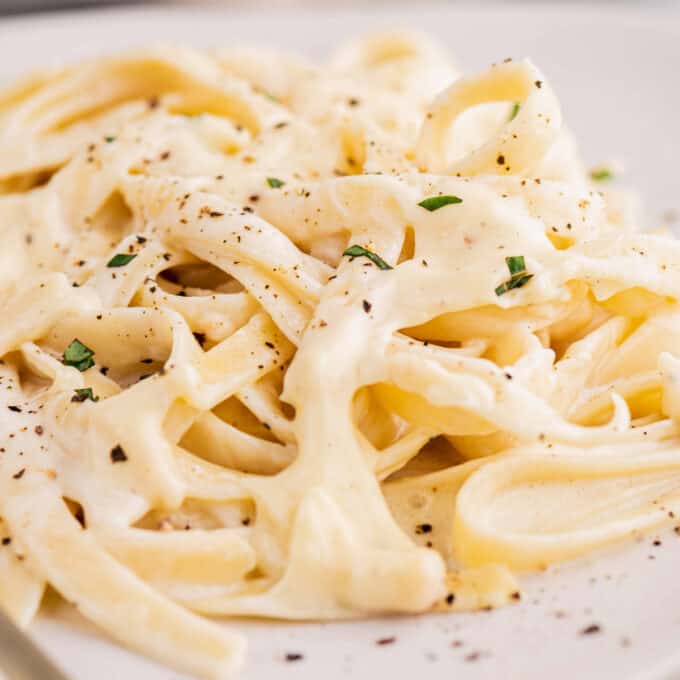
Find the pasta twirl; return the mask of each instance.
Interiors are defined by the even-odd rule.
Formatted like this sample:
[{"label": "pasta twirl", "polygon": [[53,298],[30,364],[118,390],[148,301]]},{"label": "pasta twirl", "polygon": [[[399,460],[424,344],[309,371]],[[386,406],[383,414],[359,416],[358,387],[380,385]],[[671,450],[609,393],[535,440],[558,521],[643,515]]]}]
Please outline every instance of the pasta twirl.
[{"label": "pasta twirl", "polygon": [[680,508],[677,342],[680,331],[680,244],[671,238],[640,233],[628,204],[585,172],[548,81],[532,62],[507,60],[478,75],[460,77],[442,49],[418,35],[389,33],[365,38],[343,48],[323,67],[279,54],[274,78],[271,53],[237,49],[205,53],[160,46],[32,76],[0,96],[0,283],[4,322],[0,335],[0,604],[21,626],[30,623],[49,584],[116,640],[201,677],[231,678],[244,661],[245,641],[239,633],[206,617],[236,615],[315,620],[503,605],[521,596],[518,576],[672,520]]}]

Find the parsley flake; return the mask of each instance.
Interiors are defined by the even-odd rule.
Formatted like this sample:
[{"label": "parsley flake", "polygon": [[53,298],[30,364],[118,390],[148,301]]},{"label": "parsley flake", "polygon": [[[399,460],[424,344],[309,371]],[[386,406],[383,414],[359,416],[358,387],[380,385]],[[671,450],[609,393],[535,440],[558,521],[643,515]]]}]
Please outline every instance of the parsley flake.
[{"label": "parsley flake", "polygon": [[64,352],[62,363],[67,366],[73,367],[82,372],[95,365],[92,358],[95,353],[76,338],[67,347]]},{"label": "parsley flake", "polygon": [[108,262],[106,266],[110,268],[119,267],[125,266],[130,263],[133,259],[137,257],[137,254],[118,253],[111,258]]},{"label": "parsley flake", "polygon": [[511,256],[506,258],[506,263],[511,275],[522,273],[526,271],[525,261],[523,256]]},{"label": "parsley flake", "polygon": [[462,199],[457,196],[451,195],[440,195],[426,198],[417,204],[419,206],[431,212],[435,211],[447,205],[454,204],[458,204],[463,202]]},{"label": "parsley flake", "polygon": [[104,138],[106,143],[113,143],[116,139],[116,137],[114,136],[105,136]]},{"label": "parsley flake", "polygon": [[285,182],[277,178],[273,177],[268,177],[267,176],[266,181],[269,187],[274,188],[279,188],[285,185]]},{"label": "parsley flake", "polygon": [[613,174],[611,170],[607,168],[597,168],[590,171],[590,176],[593,181],[605,181],[613,179]]},{"label": "parsley flake", "polygon": [[519,112],[521,107],[519,103],[515,102],[511,110],[508,118],[508,122],[509,122],[515,119]]},{"label": "parsley flake", "polygon": [[94,402],[99,401],[99,397],[94,395],[93,391],[91,387],[85,388],[75,388],[75,395],[71,399],[72,402],[83,402],[89,399]]},{"label": "parsley flake", "polygon": [[514,256],[506,257],[505,261],[512,277],[496,287],[494,291],[498,297],[516,288],[524,287],[535,275],[527,273],[524,256]]},{"label": "parsley flake", "polygon": [[361,257],[365,257],[367,258],[382,270],[389,270],[393,268],[387,263],[377,254],[359,245],[356,244],[349,247],[343,252],[343,256],[347,256],[351,258],[350,261],[352,261],[356,258]]},{"label": "parsley flake", "polygon": [[522,287],[533,278],[533,274],[524,274],[512,278],[498,286],[495,290],[495,295],[500,296],[513,289]]}]

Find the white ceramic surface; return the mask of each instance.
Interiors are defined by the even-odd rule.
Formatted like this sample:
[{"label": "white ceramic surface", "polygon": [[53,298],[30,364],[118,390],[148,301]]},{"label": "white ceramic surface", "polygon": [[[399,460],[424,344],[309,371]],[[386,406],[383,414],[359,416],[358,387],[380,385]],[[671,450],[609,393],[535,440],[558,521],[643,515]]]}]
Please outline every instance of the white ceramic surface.
[{"label": "white ceramic surface", "polygon": [[[287,12],[232,13],[215,10],[137,9],[0,20],[0,81],[33,67],[152,41],[176,41],[207,47],[246,41],[296,49],[317,57],[344,37],[379,27],[404,26],[422,28],[447,42],[467,71],[508,56],[531,56],[551,81],[561,99],[567,123],[578,136],[584,157],[591,164],[616,158],[626,162],[628,182],[641,189],[650,225],[658,225],[680,206],[680,87],[680,15],[661,10],[594,8],[581,4],[571,7],[429,8]],[[680,678],[680,608],[680,537],[671,531],[621,546],[578,563],[524,578],[525,596],[519,605],[487,613],[396,618],[337,624],[229,623],[247,633],[252,645],[243,680],[308,680],[365,679],[390,675],[390,680],[509,679],[531,680]],[[179,680],[180,675],[115,647],[63,604],[42,615],[32,631],[37,642],[76,680]],[[304,659],[292,663],[284,661],[286,652],[302,652]],[[396,637],[392,645],[376,645],[378,638]],[[581,634],[593,623],[601,627],[599,633]]]}]

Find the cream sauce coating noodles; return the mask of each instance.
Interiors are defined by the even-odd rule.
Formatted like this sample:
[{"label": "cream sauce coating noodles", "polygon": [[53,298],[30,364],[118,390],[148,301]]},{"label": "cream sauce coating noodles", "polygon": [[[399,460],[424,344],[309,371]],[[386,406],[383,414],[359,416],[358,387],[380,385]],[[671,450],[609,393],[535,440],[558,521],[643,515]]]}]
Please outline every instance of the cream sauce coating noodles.
[{"label": "cream sauce coating noodles", "polygon": [[475,76],[460,77],[444,51],[421,36],[391,32],[358,40],[320,66],[268,51],[233,49],[208,53],[162,46],[31,75],[0,94],[0,281],[3,325],[0,334],[0,604],[20,625],[29,625],[48,584],[117,641],[200,677],[229,678],[244,662],[245,638],[206,617],[240,615],[303,620],[500,606],[521,596],[516,574],[570,558],[669,521],[680,511],[680,358],[680,243],[668,236],[639,233],[630,200],[584,170],[549,83],[531,61],[504,61]]}]

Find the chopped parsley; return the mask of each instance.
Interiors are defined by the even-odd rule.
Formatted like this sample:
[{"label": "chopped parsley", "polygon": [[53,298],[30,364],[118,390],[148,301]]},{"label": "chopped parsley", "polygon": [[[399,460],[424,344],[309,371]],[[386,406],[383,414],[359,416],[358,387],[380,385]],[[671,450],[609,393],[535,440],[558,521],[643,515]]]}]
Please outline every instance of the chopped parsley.
[{"label": "chopped parsley", "polygon": [[92,358],[95,353],[76,338],[67,347],[64,352],[62,363],[67,366],[73,367],[82,372],[94,366],[94,362]]},{"label": "chopped parsley", "polygon": [[419,206],[431,212],[439,209],[447,205],[454,204],[458,204],[463,202],[462,199],[457,196],[451,195],[440,195],[426,198],[417,204]]},{"label": "chopped parsley", "polygon": [[512,108],[508,118],[508,122],[509,122],[515,119],[515,118],[518,114],[521,108],[519,103],[515,101]]},{"label": "chopped parsley", "polygon": [[516,288],[520,288],[527,284],[533,277],[533,274],[527,274],[524,256],[512,256],[504,258],[512,277],[495,288],[495,295],[500,296]]},{"label": "chopped parsley", "polygon": [[514,275],[522,273],[526,271],[525,261],[523,256],[511,256],[506,258],[506,263],[511,275],[515,276]]},{"label": "chopped parsley", "polygon": [[279,188],[285,185],[285,182],[277,178],[273,177],[268,177],[267,176],[266,181],[269,187],[274,188]]},{"label": "chopped parsley", "polygon": [[495,289],[496,296],[500,296],[513,289],[522,287],[528,283],[533,278],[533,274],[524,274],[522,275],[516,276],[504,282]]},{"label": "chopped parsley", "polygon": [[106,143],[113,143],[116,139],[116,137],[114,136],[105,136],[104,138]]},{"label": "chopped parsley", "polygon": [[613,179],[613,174],[611,170],[607,168],[599,168],[591,170],[590,175],[591,179],[595,181],[604,181]]},{"label": "chopped parsley", "polygon": [[72,402],[83,402],[89,399],[94,402],[99,401],[99,397],[94,395],[93,391],[91,387],[85,388],[75,388],[75,395],[71,399]]},{"label": "chopped parsley", "polygon": [[107,267],[112,268],[125,266],[130,263],[133,259],[137,257],[137,254],[118,253],[111,258],[107,263]]},{"label": "chopped parsley", "polygon": [[349,247],[343,252],[343,256],[347,256],[351,258],[350,261],[352,261],[356,258],[361,257],[366,257],[377,266],[380,270],[389,270],[393,268],[387,263],[377,254],[359,245],[356,244]]}]

